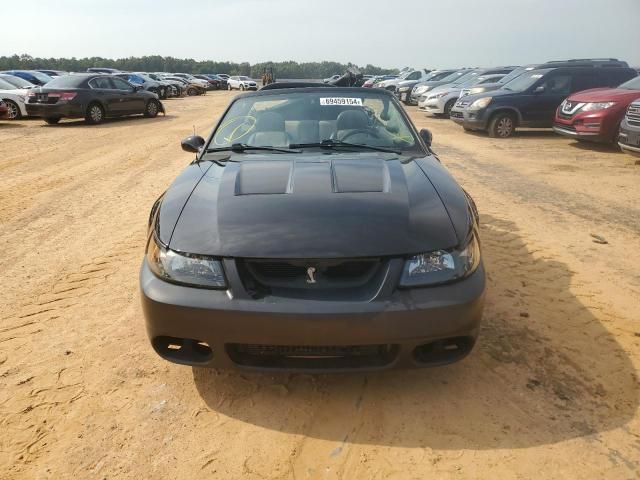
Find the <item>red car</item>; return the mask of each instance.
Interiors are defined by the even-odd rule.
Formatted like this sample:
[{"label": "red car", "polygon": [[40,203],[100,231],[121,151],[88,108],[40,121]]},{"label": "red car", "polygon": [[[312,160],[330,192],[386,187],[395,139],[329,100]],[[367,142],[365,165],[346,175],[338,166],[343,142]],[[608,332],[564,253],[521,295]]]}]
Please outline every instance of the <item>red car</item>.
[{"label": "red car", "polygon": [[622,120],[629,104],[640,97],[640,77],[636,77],[622,84],[616,88],[596,88],[575,93],[568,97],[557,109],[554,121],[553,130],[558,134],[579,140],[584,140],[605,143],[617,144],[619,129]]},{"label": "red car", "polygon": [[5,103],[0,100],[0,119],[3,119],[8,117],[9,111],[8,107]]}]

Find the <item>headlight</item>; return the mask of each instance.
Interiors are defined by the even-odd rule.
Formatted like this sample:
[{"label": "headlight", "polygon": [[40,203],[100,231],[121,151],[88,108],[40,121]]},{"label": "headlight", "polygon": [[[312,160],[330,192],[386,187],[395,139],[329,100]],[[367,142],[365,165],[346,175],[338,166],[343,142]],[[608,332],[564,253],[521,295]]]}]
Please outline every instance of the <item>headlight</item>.
[{"label": "headlight", "polygon": [[492,97],[484,97],[474,101],[474,102],[469,105],[468,110],[478,110],[486,108],[490,103],[492,99]]},{"label": "headlight", "polygon": [[399,88],[399,91],[402,92],[406,92],[410,90],[412,88],[410,87],[403,87]]},{"label": "headlight", "polygon": [[227,287],[222,264],[219,260],[206,256],[174,252],[159,245],[153,236],[147,249],[147,260],[150,268],[157,276],[167,281],[202,288],[220,289]]},{"label": "headlight", "polygon": [[415,87],[414,92],[417,96],[418,95],[428,92],[431,88],[430,86],[420,86],[416,88]]},{"label": "headlight", "polygon": [[484,91],[484,87],[475,87],[471,89],[470,88],[469,93],[471,95],[481,93]]},{"label": "headlight", "polygon": [[438,94],[434,95],[434,98],[441,98],[445,96],[449,95],[450,92],[446,91],[445,92],[437,93]]},{"label": "headlight", "polygon": [[463,249],[450,251],[440,250],[414,256],[406,260],[400,283],[402,287],[432,286],[462,279],[472,274],[480,264],[480,248],[477,238],[474,233],[467,245]]},{"label": "headlight", "polygon": [[610,108],[615,105],[615,102],[597,102],[595,103],[587,103],[583,106],[581,110],[584,112],[602,110]]}]

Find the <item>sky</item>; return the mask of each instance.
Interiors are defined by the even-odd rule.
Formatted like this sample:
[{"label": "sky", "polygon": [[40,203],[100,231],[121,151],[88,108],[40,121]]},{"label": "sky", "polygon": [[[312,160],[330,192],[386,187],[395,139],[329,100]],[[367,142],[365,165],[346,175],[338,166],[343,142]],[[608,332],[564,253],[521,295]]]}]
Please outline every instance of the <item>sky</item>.
[{"label": "sky", "polygon": [[614,57],[626,60],[634,66],[640,66],[640,0],[392,0],[102,0],[30,0],[5,4],[0,35],[0,55],[25,54],[40,57],[83,57],[98,56],[110,58],[151,55],[239,62],[282,61],[335,61],[392,68],[405,66],[432,68],[471,66],[517,65],[569,58]]}]

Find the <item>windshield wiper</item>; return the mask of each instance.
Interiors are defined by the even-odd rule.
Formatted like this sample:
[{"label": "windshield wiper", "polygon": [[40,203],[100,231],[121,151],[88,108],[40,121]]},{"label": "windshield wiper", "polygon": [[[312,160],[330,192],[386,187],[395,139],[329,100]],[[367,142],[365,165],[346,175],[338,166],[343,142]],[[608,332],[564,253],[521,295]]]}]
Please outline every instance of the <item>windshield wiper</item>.
[{"label": "windshield wiper", "polygon": [[301,150],[296,150],[291,148],[285,147],[259,146],[249,145],[240,143],[236,143],[228,147],[213,148],[209,148],[205,151],[208,153],[215,152],[231,151],[233,152],[256,151],[254,150],[272,151],[284,153],[301,153]]},{"label": "windshield wiper", "polygon": [[360,148],[364,149],[396,154],[400,156],[402,152],[388,148],[368,145],[362,144],[356,144],[342,141],[338,140],[326,140],[322,140],[322,141],[318,143],[311,143],[291,144],[290,147],[293,148],[302,148],[315,147],[331,149],[336,148],[343,147]]}]

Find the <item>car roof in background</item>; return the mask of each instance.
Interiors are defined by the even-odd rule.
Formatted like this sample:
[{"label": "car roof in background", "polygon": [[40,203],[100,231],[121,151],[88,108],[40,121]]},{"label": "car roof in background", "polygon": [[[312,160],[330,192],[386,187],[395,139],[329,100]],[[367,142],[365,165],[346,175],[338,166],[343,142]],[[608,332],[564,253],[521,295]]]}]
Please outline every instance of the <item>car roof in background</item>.
[{"label": "car roof in background", "polygon": [[[322,93],[327,91],[327,87],[315,83],[313,87],[278,88],[272,89],[261,89],[257,91],[244,93],[237,96],[234,98],[241,98],[257,96],[264,96],[291,93]],[[330,86],[331,94],[358,94],[377,95],[394,99],[397,97],[390,91],[381,89],[375,89],[359,87],[344,87]]]}]

